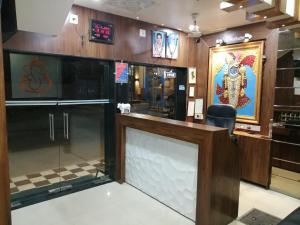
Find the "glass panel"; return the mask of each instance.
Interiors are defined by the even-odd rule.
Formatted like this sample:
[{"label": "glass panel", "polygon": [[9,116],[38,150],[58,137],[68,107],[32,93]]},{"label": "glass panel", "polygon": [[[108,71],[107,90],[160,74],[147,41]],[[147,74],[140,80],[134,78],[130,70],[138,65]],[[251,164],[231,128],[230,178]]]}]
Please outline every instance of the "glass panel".
[{"label": "glass panel", "polygon": [[175,95],[174,91],[176,75],[175,70],[174,72],[170,69],[155,67],[131,66],[131,69],[129,78],[129,95],[130,101],[133,107],[132,111],[139,113],[148,114],[162,117],[173,118],[175,117]]},{"label": "glass panel", "polygon": [[281,52],[282,50],[291,49],[295,49],[299,48],[300,50],[300,40],[296,38],[295,39],[295,35],[293,31],[286,30],[282,32],[280,32],[278,46],[278,52]]},{"label": "glass panel", "polygon": [[286,69],[278,69],[277,72],[276,83],[276,87],[299,87],[300,85],[297,86],[298,82],[300,78],[300,69],[288,68],[289,69],[285,68]]},{"label": "glass panel", "polygon": [[53,129],[57,128],[59,125],[55,123],[56,111],[56,106],[35,106],[15,107],[7,107],[8,146],[10,167],[11,193],[14,194],[46,186],[59,182],[59,148],[56,140],[56,136]]},{"label": "glass panel", "polygon": [[62,181],[67,181],[84,178],[84,179],[89,178],[94,179],[98,171],[97,177],[100,177],[104,175],[105,171],[105,149],[104,126],[104,105],[74,105],[72,106],[62,106],[61,112],[61,116],[64,126],[61,137],[63,138],[60,148],[61,176]]},{"label": "glass panel", "polygon": [[97,60],[92,60],[73,58],[64,58],[63,61],[63,99],[101,99],[106,97],[104,91],[104,84],[105,78],[104,74],[108,72],[107,69],[108,68],[106,64],[101,62]]},{"label": "glass panel", "polygon": [[61,64],[59,59],[54,57],[48,56],[34,55],[28,54],[10,53],[10,72],[11,76],[6,76],[6,83],[10,90],[7,94],[7,99],[13,99],[11,100],[20,99],[56,99],[61,97],[61,74],[60,76],[61,68]]}]

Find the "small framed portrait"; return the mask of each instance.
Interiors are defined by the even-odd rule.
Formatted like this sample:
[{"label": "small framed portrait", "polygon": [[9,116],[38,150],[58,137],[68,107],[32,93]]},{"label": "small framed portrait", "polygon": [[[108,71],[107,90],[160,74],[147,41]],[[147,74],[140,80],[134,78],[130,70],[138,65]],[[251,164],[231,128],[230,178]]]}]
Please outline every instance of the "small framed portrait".
[{"label": "small framed portrait", "polygon": [[162,31],[152,31],[152,56],[156,58],[165,58],[166,56],[166,47],[165,49],[166,43],[166,33]]},{"label": "small framed portrait", "polygon": [[172,33],[168,33],[166,41],[166,58],[172,59],[176,59],[178,58],[179,50],[179,34],[175,32],[170,32]]},{"label": "small framed portrait", "polygon": [[196,68],[192,67],[190,68],[188,68],[188,83],[191,84],[196,84]]}]

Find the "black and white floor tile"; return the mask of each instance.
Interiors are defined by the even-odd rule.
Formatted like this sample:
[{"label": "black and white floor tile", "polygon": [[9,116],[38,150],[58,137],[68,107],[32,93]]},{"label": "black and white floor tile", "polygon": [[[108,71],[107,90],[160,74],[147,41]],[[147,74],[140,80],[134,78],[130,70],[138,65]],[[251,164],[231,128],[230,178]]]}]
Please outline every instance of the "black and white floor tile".
[{"label": "black and white floor tile", "polygon": [[[79,164],[71,165],[65,167],[53,169],[39,172],[40,173],[29,174],[17,177],[10,178],[10,189],[12,194],[49,185],[57,183],[62,181],[66,181],[86,176],[95,176],[97,171],[101,171],[104,167],[104,161],[95,160],[91,161]],[[97,175],[100,176],[104,174],[100,173]]]}]

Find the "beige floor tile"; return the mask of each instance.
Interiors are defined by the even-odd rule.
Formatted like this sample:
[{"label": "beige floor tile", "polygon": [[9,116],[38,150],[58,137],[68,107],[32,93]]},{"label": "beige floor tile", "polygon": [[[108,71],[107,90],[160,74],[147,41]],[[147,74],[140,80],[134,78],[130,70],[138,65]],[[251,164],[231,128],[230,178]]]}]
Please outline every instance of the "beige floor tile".
[{"label": "beige floor tile", "polygon": [[29,179],[25,176],[20,176],[18,177],[13,177],[10,179],[14,182],[17,182]]},{"label": "beige floor tile", "polygon": [[29,180],[33,183],[44,181],[47,180],[43,177],[41,175],[40,177],[32,178]]},{"label": "beige floor tile", "polygon": [[19,186],[18,187],[19,191],[23,191],[32,189],[36,188],[36,186],[32,184],[25,184],[27,185]]},{"label": "beige floor tile", "polygon": [[79,177],[87,176],[91,174],[90,173],[86,171],[81,171],[83,172],[78,172],[74,174],[77,175]]}]

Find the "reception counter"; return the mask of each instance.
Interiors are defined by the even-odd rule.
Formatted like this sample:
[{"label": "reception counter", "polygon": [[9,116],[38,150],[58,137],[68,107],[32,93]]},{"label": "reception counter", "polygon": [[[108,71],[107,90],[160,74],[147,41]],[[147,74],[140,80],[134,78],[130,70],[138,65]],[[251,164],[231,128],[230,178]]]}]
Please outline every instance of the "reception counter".
[{"label": "reception counter", "polygon": [[117,159],[116,178],[119,183],[126,182],[194,221],[198,225],[226,225],[236,218],[238,214],[240,171],[239,164],[239,158],[237,146],[231,142],[226,129],[204,125],[178,121],[145,115],[131,113],[131,114],[117,114]]}]

